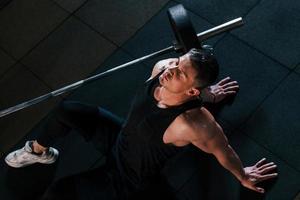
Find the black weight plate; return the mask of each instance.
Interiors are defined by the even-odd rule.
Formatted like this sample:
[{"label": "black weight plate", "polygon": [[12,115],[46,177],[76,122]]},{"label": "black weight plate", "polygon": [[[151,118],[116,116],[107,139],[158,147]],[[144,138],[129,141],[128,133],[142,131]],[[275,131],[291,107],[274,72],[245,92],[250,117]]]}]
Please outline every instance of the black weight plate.
[{"label": "black weight plate", "polygon": [[196,48],[200,49],[201,45],[198,39],[197,34],[188,15],[186,10],[185,9],[182,4],[179,4],[168,9],[168,12],[167,12],[170,23],[174,33],[177,41],[179,44],[183,49],[181,50],[185,53],[188,52],[191,48]]}]

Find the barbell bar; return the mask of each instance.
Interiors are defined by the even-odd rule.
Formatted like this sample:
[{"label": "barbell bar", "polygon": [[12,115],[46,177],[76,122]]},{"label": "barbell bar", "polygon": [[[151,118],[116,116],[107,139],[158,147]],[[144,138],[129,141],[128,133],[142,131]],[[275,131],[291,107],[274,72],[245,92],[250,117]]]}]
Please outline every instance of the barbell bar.
[{"label": "barbell bar", "polygon": [[[233,29],[238,27],[244,24],[244,23],[241,17],[232,20],[197,34],[194,30],[191,22],[184,7],[180,4],[175,6],[168,9],[168,16],[176,38],[177,40],[173,45],[133,60],[126,63],[122,64],[100,73],[85,79],[76,82],[38,97],[32,99],[0,111],[0,118],[23,109],[41,102],[53,97],[63,94],[78,88],[88,83],[96,80],[106,76],[118,70],[126,68],[135,64],[154,57],[166,54],[173,51],[186,53],[189,49],[194,48],[201,48],[201,42],[205,40],[214,36]],[[197,40],[196,42],[195,37]]]}]

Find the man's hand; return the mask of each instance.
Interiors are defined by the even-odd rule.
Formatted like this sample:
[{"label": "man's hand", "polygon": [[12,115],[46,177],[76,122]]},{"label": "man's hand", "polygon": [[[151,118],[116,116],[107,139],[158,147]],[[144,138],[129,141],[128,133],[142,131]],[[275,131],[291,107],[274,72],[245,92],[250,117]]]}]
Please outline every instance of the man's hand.
[{"label": "man's hand", "polygon": [[247,188],[255,191],[260,193],[264,193],[264,189],[259,187],[255,186],[256,184],[265,180],[266,180],[277,177],[278,174],[276,173],[268,173],[273,170],[277,167],[273,162],[265,163],[266,159],[264,158],[259,161],[253,166],[247,167],[244,168],[245,172],[245,178],[242,179],[241,182],[242,185]]},{"label": "man's hand", "polygon": [[239,88],[237,81],[231,81],[231,79],[230,77],[226,77],[217,83],[217,84],[210,86],[203,90],[203,94],[204,93],[202,97],[203,97],[204,101],[212,103],[217,103],[221,101],[226,97],[230,95],[236,94]]}]

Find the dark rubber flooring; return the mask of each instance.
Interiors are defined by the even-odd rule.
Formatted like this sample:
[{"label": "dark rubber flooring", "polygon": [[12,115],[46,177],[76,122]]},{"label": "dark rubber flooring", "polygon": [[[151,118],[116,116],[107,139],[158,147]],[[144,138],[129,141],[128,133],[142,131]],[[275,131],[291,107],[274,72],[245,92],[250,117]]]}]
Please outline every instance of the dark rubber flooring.
[{"label": "dark rubber flooring", "polygon": [[[220,79],[228,75],[240,83],[240,91],[232,102],[219,106],[215,106],[216,110],[215,116],[229,138],[230,143],[239,155],[245,166],[253,164],[264,156],[278,165],[279,178],[262,184],[266,189],[266,193],[262,195],[243,188],[231,174],[220,166],[214,157],[202,153],[195,148],[191,148],[175,160],[171,160],[168,166],[164,169],[172,192],[173,199],[162,192],[150,198],[159,198],[159,194],[171,199],[190,200],[254,200],[258,199],[273,200],[294,200],[300,191],[300,78],[300,2],[296,1],[254,0],[249,1],[235,0],[230,2],[221,0],[208,1],[188,0],[174,0],[169,2],[140,29],[126,41],[122,38],[116,42],[120,47],[111,46],[104,41],[97,39],[93,32],[84,27],[77,27],[77,19],[70,18],[67,23],[70,28],[80,28],[83,32],[74,38],[86,37],[86,41],[96,40],[92,47],[83,42],[67,48],[79,48],[86,53],[84,63],[78,63],[77,67],[82,64],[90,64],[93,74],[103,71],[112,67],[170,45],[174,37],[169,24],[166,13],[167,8],[180,3],[185,6],[198,33],[227,21],[242,16],[246,25],[236,30],[213,38],[205,42],[214,46],[221,68]],[[105,162],[105,158],[100,154],[92,143],[87,143],[74,131],[65,138],[58,138],[54,146],[61,151],[61,157],[56,164],[47,166],[38,164],[21,169],[13,169],[6,166],[2,158],[0,162],[0,193],[1,199],[9,200],[24,199],[36,199],[52,181],[62,177],[99,166]],[[177,56],[173,53],[138,64],[78,89],[65,98],[103,106],[122,117],[125,117],[136,88],[148,77],[154,63],[161,58]],[[55,53],[53,44],[58,45],[58,37],[65,37],[63,29],[57,31],[57,36],[44,43],[23,60],[23,64],[32,66],[31,70],[41,71],[50,86],[58,86],[62,84],[54,78],[61,80],[64,76],[55,77],[45,70],[35,67],[33,63],[42,63],[39,52],[49,52],[50,61],[54,62],[59,55]],[[92,49],[98,49],[97,54],[105,52],[99,49],[104,45],[110,56],[98,67],[88,59],[95,60]],[[15,146],[9,150],[16,149],[24,145],[26,140],[35,138],[36,134],[41,134],[34,128]],[[0,73],[7,71],[5,67],[14,63],[10,57],[0,51],[0,56],[5,64],[0,69]],[[12,49],[11,53],[16,57],[22,57],[27,47],[23,46],[17,49]],[[85,17],[93,24],[93,12]],[[64,64],[77,64],[77,61],[65,60]],[[55,19],[64,18],[64,13],[57,13]],[[69,9],[74,10],[75,5],[71,5]],[[84,15],[84,10],[76,15]],[[54,24],[45,24],[46,28]],[[48,63],[44,66],[49,67],[52,63]],[[87,74],[87,70],[82,73]]]}]

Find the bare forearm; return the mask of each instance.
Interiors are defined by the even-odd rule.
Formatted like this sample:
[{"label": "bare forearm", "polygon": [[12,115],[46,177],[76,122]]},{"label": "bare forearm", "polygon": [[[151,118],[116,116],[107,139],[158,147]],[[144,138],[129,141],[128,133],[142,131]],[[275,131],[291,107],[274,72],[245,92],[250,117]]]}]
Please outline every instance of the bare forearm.
[{"label": "bare forearm", "polygon": [[245,177],[245,171],[244,171],[242,163],[235,151],[234,151],[230,145],[229,144],[226,148],[226,150],[222,152],[222,154],[216,156],[217,159],[222,166],[228,170],[240,181]]}]

